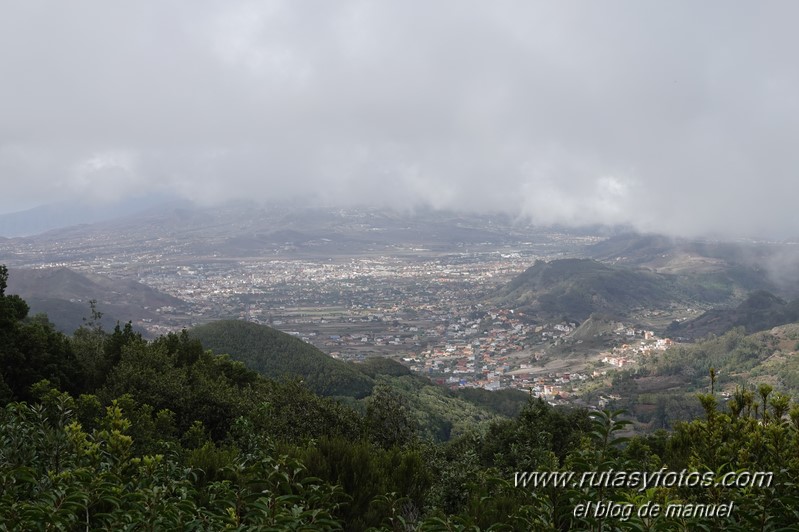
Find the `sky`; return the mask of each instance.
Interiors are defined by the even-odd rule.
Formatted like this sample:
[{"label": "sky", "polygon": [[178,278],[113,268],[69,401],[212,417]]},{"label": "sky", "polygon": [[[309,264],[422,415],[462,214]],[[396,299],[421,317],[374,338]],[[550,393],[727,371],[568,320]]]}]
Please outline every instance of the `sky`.
[{"label": "sky", "polygon": [[173,1],[143,2],[0,0],[0,214],[59,200],[105,202],[150,192],[175,195],[203,203],[241,199],[314,202],[330,205],[364,204],[405,209],[421,206],[470,212],[504,212],[539,224],[620,224],[670,235],[799,238],[799,61],[798,2],[717,1],[392,1]]}]

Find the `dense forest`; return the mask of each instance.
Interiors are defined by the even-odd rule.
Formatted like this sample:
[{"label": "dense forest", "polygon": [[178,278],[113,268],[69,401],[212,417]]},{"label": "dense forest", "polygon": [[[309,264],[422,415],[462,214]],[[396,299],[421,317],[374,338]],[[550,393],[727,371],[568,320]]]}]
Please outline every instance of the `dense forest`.
[{"label": "dense forest", "polygon": [[[623,412],[557,408],[530,398],[519,408],[513,396],[480,392],[430,396],[429,401],[474,399],[473,404],[490,405],[495,415],[470,429],[426,431],[416,403],[423,391],[418,382],[388,362],[370,362],[359,375],[343,372],[365,398],[342,400],[317,395],[318,386],[334,392],[336,383],[323,377],[311,383],[267,377],[224,354],[215,354],[184,330],[147,341],[128,324],[104,331],[97,309],[73,335],[58,333],[43,315],[31,316],[25,300],[6,293],[7,269],[0,268],[0,528],[6,530],[796,530],[799,517],[799,405],[767,385],[738,388],[726,403],[717,391],[715,371],[692,355],[688,378],[709,375],[709,392],[694,396],[702,416],[644,436],[627,437]],[[725,339],[720,339],[713,363],[747,362],[750,347],[737,337],[728,355],[721,354]],[[579,481],[536,483],[525,472],[572,472]],[[640,482],[640,474],[658,474],[656,481]],[[664,356],[663,372],[674,365]]]},{"label": "dense forest", "polygon": [[[269,377],[280,378],[286,375],[300,374],[304,376],[304,381],[311,390],[321,395],[363,397],[370,393],[372,386],[369,378],[361,372],[343,362],[333,359],[311,345],[297,338],[273,329],[248,322],[232,320],[222,320],[193,328],[190,333],[191,338],[199,340],[204,347],[219,353],[236,353],[237,359],[259,373]],[[268,356],[279,352],[280,356]]]}]

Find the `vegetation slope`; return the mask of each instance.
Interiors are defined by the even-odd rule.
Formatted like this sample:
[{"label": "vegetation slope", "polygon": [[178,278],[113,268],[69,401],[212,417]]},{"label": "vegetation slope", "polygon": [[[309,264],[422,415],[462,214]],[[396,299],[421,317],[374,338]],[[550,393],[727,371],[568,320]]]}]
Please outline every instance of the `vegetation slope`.
[{"label": "vegetation slope", "polygon": [[503,399],[507,404],[500,406],[482,396],[455,394],[445,388],[434,385],[426,378],[414,375],[404,366],[392,360],[374,357],[362,363],[347,363],[331,358],[313,346],[290,335],[266,326],[242,321],[224,320],[193,328],[188,335],[216,353],[227,355],[268,378],[279,379],[299,379],[317,395],[337,397],[360,411],[365,411],[364,398],[371,395],[376,386],[387,388],[406,405],[420,434],[439,441],[448,440],[452,434],[460,434],[470,428],[479,429],[504,415],[498,410],[517,411],[526,401],[524,394],[512,394]]},{"label": "vegetation slope", "polygon": [[697,393],[705,393],[711,389],[710,368],[713,368],[714,379],[713,388],[725,397],[732,397],[737,391],[761,385],[766,385],[781,393],[799,396],[799,324],[788,324],[748,335],[743,327],[736,327],[722,335],[709,335],[700,342],[679,344],[662,353],[645,358],[639,367],[614,374],[609,390],[595,392],[609,394],[619,398],[614,405],[627,410],[640,422],[652,429],[670,427],[701,414],[701,406],[695,399]]},{"label": "vegetation slope", "polygon": [[[378,381],[361,412],[313,393],[302,382],[270,380],[226,356],[215,355],[186,333],[170,334],[148,342],[126,325],[107,332],[92,322],[70,337],[58,332],[42,317],[30,318],[24,299],[5,294],[7,271],[0,266],[0,530],[395,530],[701,530],[735,531],[796,529],[799,497],[799,405],[767,384],[736,390],[725,406],[713,382],[708,393],[699,394],[702,417],[646,437],[620,438],[627,423],[618,412],[555,408],[540,400],[529,400],[516,418],[492,421],[487,431],[469,431],[444,443],[421,438],[409,400],[390,386]],[[741,478],[739,471],[767,473],[767,483],[688,486],[618,477],[620,472],[678,473],[684,470],[694,478]],[[533,483],[525,471],[609,475],[613,482]],[[586,502],[619,504],[616,515],[578,511]],[[702,517],[696,509],[727,507],[723,516]],[[637,509],[656,505],[664,511],[642,516]],[[664,510],[677,503],[677,515]]]},{"label": "vegetation slope", "polygon": [[269,378],[281,378],[287,375],[301,377],[310,389],[321,395],[362,398],[370,394],[374,381],[347,363],[332,358],[311,345],[295,337],[264,325],[237,320],[222,320],[193,328],[189,333],[190,337],[201,342],[204,347],[218,353],[228,354],[234,359],[242,362],[250,368]]}]

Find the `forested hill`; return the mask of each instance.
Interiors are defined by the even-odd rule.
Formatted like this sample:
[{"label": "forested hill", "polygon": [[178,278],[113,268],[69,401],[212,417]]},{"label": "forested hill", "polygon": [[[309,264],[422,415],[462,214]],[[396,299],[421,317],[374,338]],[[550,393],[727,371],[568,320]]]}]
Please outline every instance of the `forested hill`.
[{"label": "forested hill", "polygon": [[348,396],[360,399],[370,394],[373,386],[373,380],[350,365],[332,358],[313,346],[290,335],[267,326],[236,320],[222,320],[193,328],[190,332],[191,337],[200,341],[205,348],[210,349],[217,354],[227,354],[235,360],[241,361],[249,368],[271,378],[302,377],[309,388],[316,393],[327,396]]}]

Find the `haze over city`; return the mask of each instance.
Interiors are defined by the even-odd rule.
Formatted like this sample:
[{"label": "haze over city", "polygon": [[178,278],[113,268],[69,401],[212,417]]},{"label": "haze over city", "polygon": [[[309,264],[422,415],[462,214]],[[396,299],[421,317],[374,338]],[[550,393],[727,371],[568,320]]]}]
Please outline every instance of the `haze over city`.
[{"label": "haze over city", "polygon": [[409,209],[426,206],[472,212],[503,212],[540,224],[620,224],[673,235],[793,238],[799,235],[794,209],[799,118],[796,20],[799,10],[795,3],[746,4],[722,2],[504,3],[460,2],[171,2],[124,4],[88,1],[75,4],[44,2],[5,3],[0,24],[0,117],[0,166],[3,178],[0,212],[17,211],[58,200],[104,202],[147,193],[174,195],[203,203],[242,198],[279,202],[289,198],[328,205],[364,204]]}]

